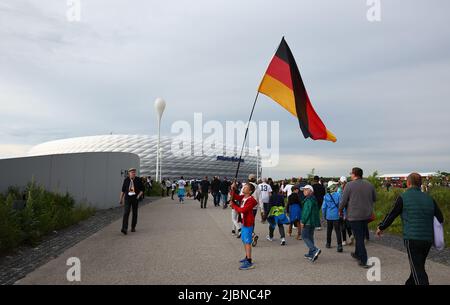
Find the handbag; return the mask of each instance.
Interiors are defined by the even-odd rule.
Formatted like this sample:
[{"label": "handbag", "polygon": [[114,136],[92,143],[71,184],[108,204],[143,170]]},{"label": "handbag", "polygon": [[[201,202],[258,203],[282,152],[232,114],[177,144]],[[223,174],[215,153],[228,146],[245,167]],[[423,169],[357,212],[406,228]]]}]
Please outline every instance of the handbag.
[{"label": "handbag", "polygon": [[445,248],[444,235],[444,230],[443,226],[438,220],[435,216],[434,219],[433,223],[434,237],[434,246],[436,249],[441,251],[442,250]]}]

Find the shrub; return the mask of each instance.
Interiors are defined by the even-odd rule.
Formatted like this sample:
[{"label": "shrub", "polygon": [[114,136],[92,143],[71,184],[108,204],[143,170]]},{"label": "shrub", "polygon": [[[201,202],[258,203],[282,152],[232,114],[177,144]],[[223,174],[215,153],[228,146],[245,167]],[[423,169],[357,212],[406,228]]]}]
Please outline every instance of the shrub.
[{"label": "shrub", "polygon": [[[22,195],[18,188],[13,187],[9,188],[6,194],[1,194],[0,199],[0,253],[13,249],[21,244],[33,245],[37,242],[45,235],[55,230],[59,230],[74,224],[89,217],[94,213],[94,209],[86,207],[82,205],[76,205],[74,199],[68,194],[63,195],[50,192],[32,182],[30,182]],[[24,195],[26,199],[25,207],[21,210],[14,210],[13,205],[14,200],[22,199]]]}]

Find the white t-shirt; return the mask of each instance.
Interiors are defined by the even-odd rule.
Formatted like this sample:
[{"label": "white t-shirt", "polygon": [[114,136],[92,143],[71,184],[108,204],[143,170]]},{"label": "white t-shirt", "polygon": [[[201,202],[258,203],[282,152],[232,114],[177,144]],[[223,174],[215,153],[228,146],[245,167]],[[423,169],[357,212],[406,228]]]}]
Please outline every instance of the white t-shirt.
[{"label": "white t-shirt", "polygon": [[259,183],[258,187],[260,191],[260,198],[263,203],[267,203],[269,202],[270,194],[272,191],[271,186],[268,184],[264,182],[260,184]]},{"label": "white t-shirt", "polygon": [[166,182],[165,183],[167,188],[171,187],[172,183],[170,180],[166,180]]},{"label": "white t-shirt", "polygon": [[177,186],[176,182],[175,184],[174,182],[172,185],[172,190],[175,190]]},{"label": "white t-shirt", "polygon": [[184,180],[179,180],[177,184],[178,184],[179,189],[184,189],[186,184],[186,181]]},{"label": "white t-shirt", "polygon": [[291,184],[287,184],[284,188],[284,190],[283,191],[287,193],[287,197],[289,197],[292,193],[292,187],[295,186]]}]

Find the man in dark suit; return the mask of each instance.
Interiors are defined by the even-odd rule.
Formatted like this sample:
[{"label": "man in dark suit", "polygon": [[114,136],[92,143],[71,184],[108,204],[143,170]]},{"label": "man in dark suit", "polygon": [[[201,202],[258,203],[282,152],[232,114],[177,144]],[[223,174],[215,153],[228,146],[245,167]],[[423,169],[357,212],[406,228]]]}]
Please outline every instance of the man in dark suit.
[{"label": "man in dark suit", "polygon": [[124,181],[122,186],[122,190],[120,196],[120,204],[125,206],[123,220],[122,228],[121,232],[125,235],[127,235],[129,215],[132,210],[132,217],[131,232],[135,232],[136,227],[137,223],[138,211],[138,203],[139,199],[143,196],[144,186],[140,178],[136,176],[136,168],[132,168],[128,170],[128,177]]}]

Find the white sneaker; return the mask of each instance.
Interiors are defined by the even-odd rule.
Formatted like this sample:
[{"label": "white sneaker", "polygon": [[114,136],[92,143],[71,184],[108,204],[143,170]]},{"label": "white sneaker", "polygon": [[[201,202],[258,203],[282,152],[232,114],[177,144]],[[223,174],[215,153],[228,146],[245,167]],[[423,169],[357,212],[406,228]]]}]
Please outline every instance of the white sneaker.
[{"label": "white sneaker", "polygon": [[267,234],[266,239],[271,242],[273,241],[273,238],[272,238],[268,235]]},{"label": "white sneaker", "polygon": [[343,241],[342,244],[344,246],[348,245],[347,244],[346,241]]},{"label": "white sneaker", "polygon": [[282,246],[286,245],[286,241],[284,237],[283,239],[282,237],[280,245]]},{"label": "white sneaker", "polygon": [[317,227],[316,229],[317,231],[321,231],[322,229],[322,227]]}]

